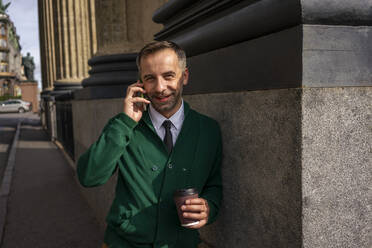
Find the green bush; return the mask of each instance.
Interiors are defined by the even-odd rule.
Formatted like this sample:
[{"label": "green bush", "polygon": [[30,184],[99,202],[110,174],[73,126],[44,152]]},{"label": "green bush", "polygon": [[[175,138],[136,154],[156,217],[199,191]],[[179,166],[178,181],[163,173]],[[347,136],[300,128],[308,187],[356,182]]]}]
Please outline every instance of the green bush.
[{"label": "green bush", "polygon": [[4,94],[6,95],[0,96],[0,101],[4,101],[10,99],[21,99],[21,96],[12,96],[8,94]]}]

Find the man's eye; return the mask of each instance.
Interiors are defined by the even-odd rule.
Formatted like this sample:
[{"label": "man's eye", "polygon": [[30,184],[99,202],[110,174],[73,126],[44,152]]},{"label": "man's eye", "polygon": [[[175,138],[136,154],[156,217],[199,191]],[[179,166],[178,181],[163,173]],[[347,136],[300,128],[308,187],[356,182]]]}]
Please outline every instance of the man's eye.
[{"label": "man's eye", "polygon": [[145,81],[149,82],[147,81],[151,81],[155,78],[151,77],[147,77],[146,79],[145,77]]},{"label": "man's eye", "polygon": [[167,75],[166,74],[165,79],[170,80],[174,78],[174,76],[172,75]]}]

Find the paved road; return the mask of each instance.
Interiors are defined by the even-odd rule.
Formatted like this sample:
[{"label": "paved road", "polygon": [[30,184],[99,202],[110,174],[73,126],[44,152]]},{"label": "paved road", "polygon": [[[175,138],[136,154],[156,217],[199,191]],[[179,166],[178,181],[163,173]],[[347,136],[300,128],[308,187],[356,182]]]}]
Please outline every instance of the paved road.
[{"label": "paved road", "polygon": [[26,124],[35,125],[39,125],[40,121],[40,119],[38,115],[31,112],[26,112],[26,113],[19,114],[21,113],[0,113],[0,126],[14,127],[17,125],[18,121],[22,121],[22,123]]}]

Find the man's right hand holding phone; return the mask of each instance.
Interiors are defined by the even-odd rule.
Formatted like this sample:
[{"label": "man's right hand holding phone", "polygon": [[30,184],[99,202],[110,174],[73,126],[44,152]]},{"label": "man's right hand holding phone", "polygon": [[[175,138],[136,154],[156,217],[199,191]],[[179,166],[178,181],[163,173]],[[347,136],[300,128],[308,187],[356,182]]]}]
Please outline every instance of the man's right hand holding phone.
[{"label": "man's right hand holding phone", "polygon": [[128,86],[126,96],[124,100],[124,105],[123,112],[135,121],[137,122],[141,119],[143,111],[145,110],[145,104],[149,104],[151,102],[150,101],[140,96],[141,94],[145,94],[146,93],[143,87],[143,84],[138,81],[137,82],[133,84]]}]

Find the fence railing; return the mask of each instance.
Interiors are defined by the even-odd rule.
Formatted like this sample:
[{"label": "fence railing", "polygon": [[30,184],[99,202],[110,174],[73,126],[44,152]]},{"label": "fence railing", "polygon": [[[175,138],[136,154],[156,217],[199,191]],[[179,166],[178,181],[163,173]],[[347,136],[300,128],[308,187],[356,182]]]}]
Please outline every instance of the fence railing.
[{"label": "fence railing", "polygon": [[74,143],[73,128],[72,109],[72,105],[70,101],[56,101],[56,111],[57,133],[57,139],[63,146],[68,155],[70,156],[73,161],[74,159]]}]

